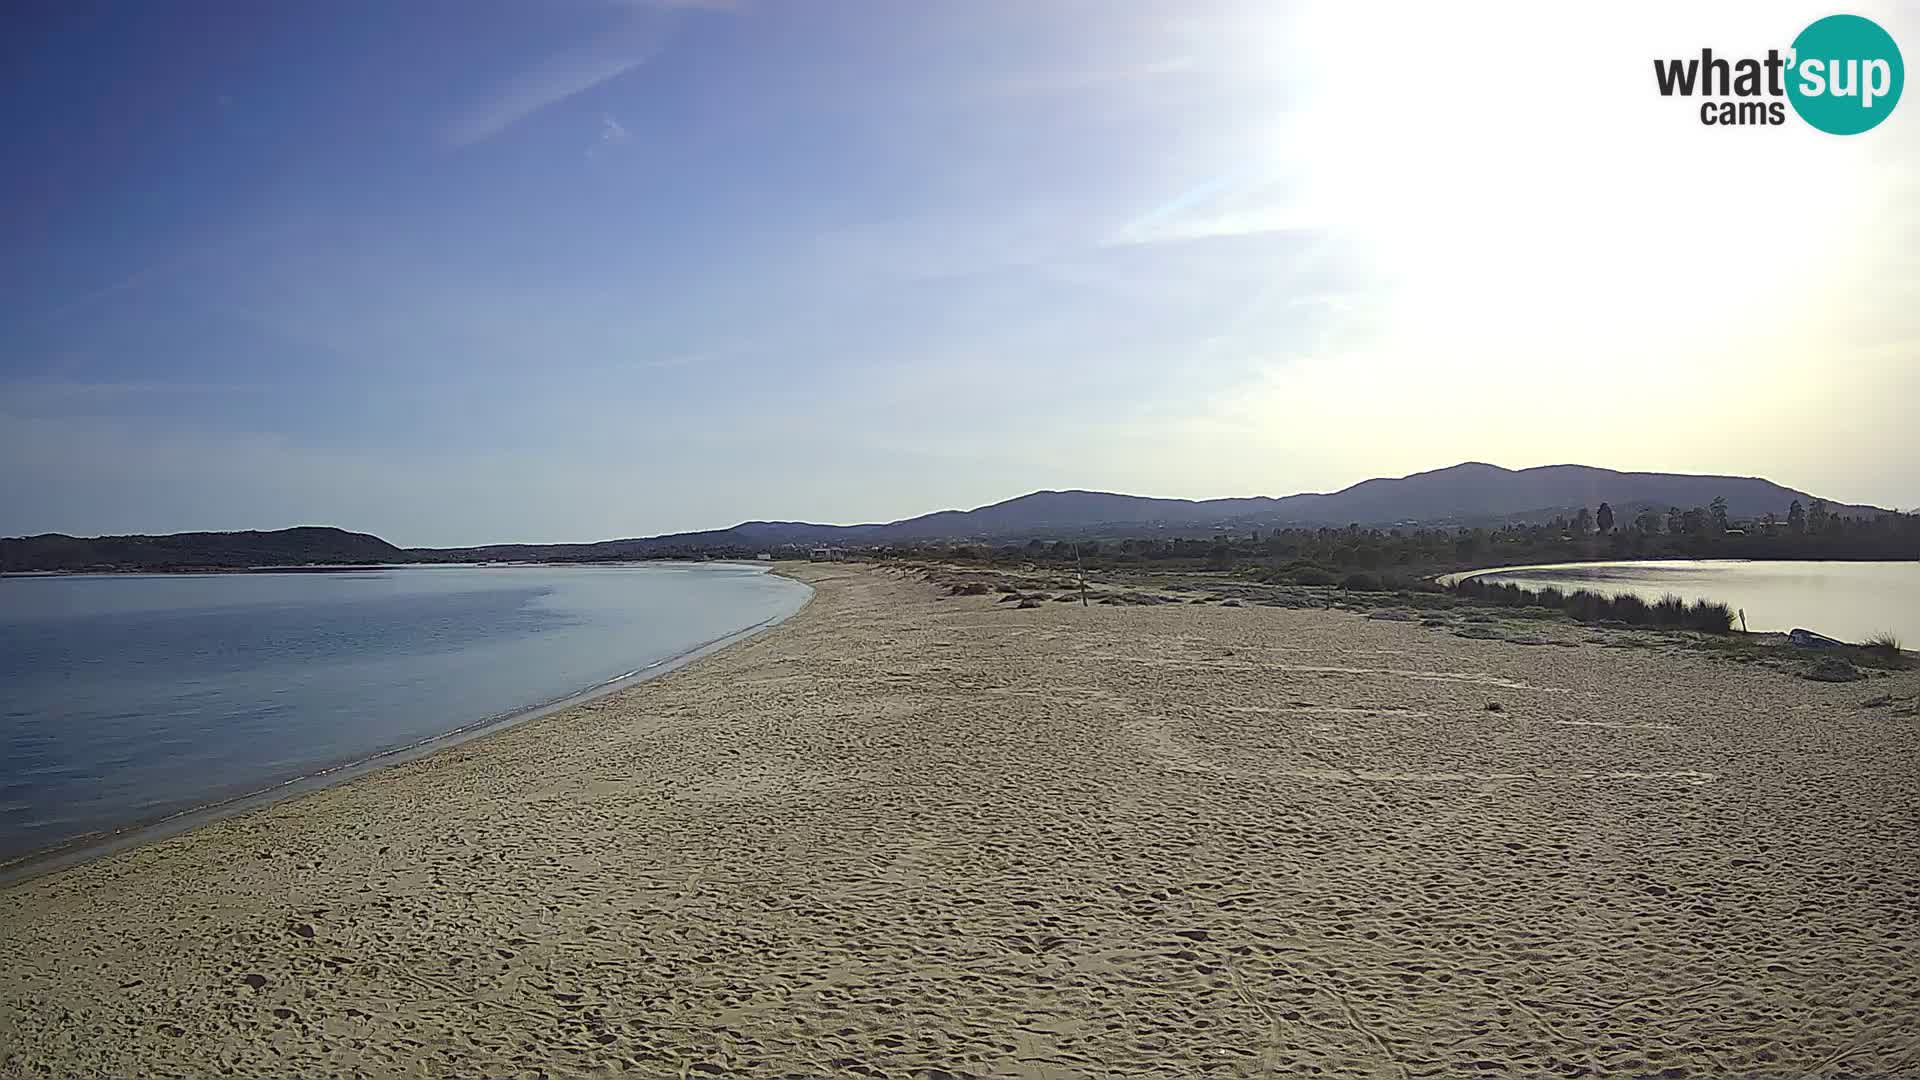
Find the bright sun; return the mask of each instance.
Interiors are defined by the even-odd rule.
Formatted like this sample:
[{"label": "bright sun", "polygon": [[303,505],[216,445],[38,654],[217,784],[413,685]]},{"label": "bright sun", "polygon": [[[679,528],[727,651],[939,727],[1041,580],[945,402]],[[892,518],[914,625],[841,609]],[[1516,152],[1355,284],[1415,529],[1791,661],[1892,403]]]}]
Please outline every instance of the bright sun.
[{"label": "bright sun", "polygon": [[1288,25],[1292,52],[1305,51],[1304,100],[1289,106],[1278,135],[1289,163],[1310,178],[1306,203],[1385,291],[1387,335],[1432,355],[1469,349],[1479,364],[1534,370],[1548,356],[1577,371],[1582,360],[1606,363],[1611,371],[1657,375],[1676,348],[1727,356],[1730,340],[1819,295],[1862,231],[1845,194],[1860,190],[1859,156],[1829,145],[1819,154],[1793,152],[1810,134],[1794,128],[1735,131],[1708,130],[1653,93],[1648,43],[1674,32],[1662,16],[1660,33],[1613,18],[1605,26],[1537,7],[1398,8],[1390,35],[1375,16],[1348,5],[1327,5]]}]

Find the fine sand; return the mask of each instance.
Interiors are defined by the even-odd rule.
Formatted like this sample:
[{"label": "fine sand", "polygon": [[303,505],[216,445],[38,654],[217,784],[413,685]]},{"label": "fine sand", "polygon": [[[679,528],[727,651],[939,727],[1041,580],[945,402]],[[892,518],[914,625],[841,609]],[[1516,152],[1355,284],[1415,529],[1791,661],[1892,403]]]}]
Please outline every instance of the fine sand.
[{"label": "fine sand", "polygon": [[1528,647],[1336,612],[1200,605],[1016,608],[990,596],[944,598],[920,578],[839,565],[795,570],[819,590],[811,607],[776,629],[652,683],[417,762],[0,892],[0,1076],[1167,1077],[1887,1077],[1920,1073],[1920,722],[1861,702],[1920,690],[1920,673],[1850,685],[1814,683],[1685,651]]}]

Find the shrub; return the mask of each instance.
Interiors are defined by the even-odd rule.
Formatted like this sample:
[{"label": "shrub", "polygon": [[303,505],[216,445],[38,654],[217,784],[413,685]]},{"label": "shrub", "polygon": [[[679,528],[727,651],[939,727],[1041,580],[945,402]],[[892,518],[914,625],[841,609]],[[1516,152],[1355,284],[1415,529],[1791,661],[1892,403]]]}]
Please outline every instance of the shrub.
[{"label": "shrub", "polygon": [[1342,588],[1351,591],[1381,591],[1381,582],[1372,575],[1364,573],[1354,573],[1348,575],[1341,583]]},{"label": "shrub", "polygon": [[1902,643],[1892,631],[1883,631],[1867,639],[1861,646],[1863,650],[1889,662],[1894,666],[1904,666]]},{"label": "shrub", "polygon": [[1341,581],[1338,576],[1329,571],[1316,567],[1305,567],[1291,571],[1288,575],[1294,584],[1304,586],[1328,586],[1337,584]]},{"label": "shrub", "polygon": [[1689,628],[1714,633],[1727,633],[1731,631],[1736,616],[1728,604],[1698,600],[1688,609],[1686,624]]},{"label": "shrub", "polygon": [[1508,583],[1499,583],[1490,587],[1489,597],[1499,604],[1510,606],[1519,606],[1528,602],[1530,597],[1529,593],[1518,586]]},{"label": "shrub", "polygon": [[1726,604],[1699,599],[1690,605],[1678,595],[1669,595],[1652,605],[1631,594],[1610,596],[1583,589],[1568,593],[1549,585],[1535,592],[1510,583],[1489,583],[1470,578],[1453,586],[1452,592],[1481,604],[1524,608],[1514,614],[1531,618],[1549,618],[1555,609],[1578,621],[1619,625],[1680,627],[1715,633],[1728,633],[1734,624],[1735,614]]},{"label": "shrub", "polygon": [[1654,620],[1651,606],[1637,596],[1630,594],[1623,594],[1612,598],[1611,607],[1611,617],[1623,623],[1634,625],[1648,625]]},{"label": "shrub", "polygon": [[1589,621],[1597,619],[1608,605],[1608,599],[1585,589],[1581,589],[1566,595],[1562,607],[1568,615],[1578,620]]},{"label": "shrub", "polygon": [[1654,621],[1659,625],[1668,626],[1680,626],[1686,621],[1687,603],[1677,594],[1667,594],[1653,606]]}]

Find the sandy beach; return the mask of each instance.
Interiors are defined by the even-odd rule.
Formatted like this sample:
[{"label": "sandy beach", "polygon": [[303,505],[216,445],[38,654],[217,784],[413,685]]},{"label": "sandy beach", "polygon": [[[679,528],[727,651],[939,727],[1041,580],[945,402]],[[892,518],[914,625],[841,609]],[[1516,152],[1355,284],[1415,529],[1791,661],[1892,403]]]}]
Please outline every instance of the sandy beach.
[{"label": "sandy beach", "polygon": [[1569,649],[1473,639],[1345,612],[1203,605],[1030,607],[944,592],[906,572],[821,564],[791,571],[818,590],[808,609],[769,632],[646,685],[418,761],[0,892],[0,1075],[24,1077],[1018,1077],[1052,1080],[1158,1077],[1892,1077],[1920,1072],[1920,722],[1861,702],[1920,691],[1920,671],[1853,684],[1814,683],[1684,650],[1605,648],[1560,625]]}]

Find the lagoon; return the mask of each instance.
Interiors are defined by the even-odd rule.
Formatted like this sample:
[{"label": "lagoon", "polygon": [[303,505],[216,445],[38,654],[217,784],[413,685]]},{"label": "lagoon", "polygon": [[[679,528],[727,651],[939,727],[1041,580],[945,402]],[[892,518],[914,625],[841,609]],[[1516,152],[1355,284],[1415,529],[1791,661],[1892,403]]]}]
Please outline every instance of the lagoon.
[{"label": "lagoon", "polygon": [[1909,648],[1920,646],[1920,561],[1881,562],[1704,560],[1660,560],[1650,561],[1575,563],[1478,571],[1454,577],[1515,584],[1530,589],[1553,587],[1566,591],[1582,589],[1609,595],[1632,594],[1652,603],[1672,593],[1686,600],[1711,599],[1745,612],[1748,630],[1783,631],[1801,627],[1854,643],[1883,632],[1892,632]]}]

